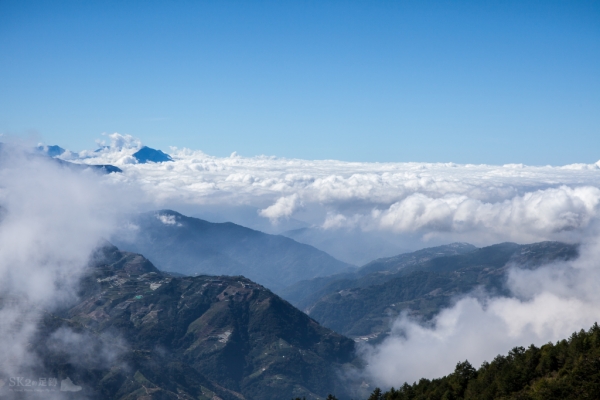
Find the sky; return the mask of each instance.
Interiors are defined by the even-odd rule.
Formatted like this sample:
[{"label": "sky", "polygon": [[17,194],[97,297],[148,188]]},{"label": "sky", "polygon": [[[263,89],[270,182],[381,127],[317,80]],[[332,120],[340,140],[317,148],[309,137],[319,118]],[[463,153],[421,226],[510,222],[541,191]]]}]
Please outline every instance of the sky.
[{"label": "sky", "polygon": [[369,162],[437,162],[546,165],[597,162],[600,156],[600,1],[403,2],[381,1],[218,1],[39,2],[1,0],[0,5],[0,132],[75,150],[93,148],[101,134],[118,132],[140,138],[145,144],[168,151],[170,146],[185,147],[220,157],[236,152],[247,157],[263,155],[291,158]]}]

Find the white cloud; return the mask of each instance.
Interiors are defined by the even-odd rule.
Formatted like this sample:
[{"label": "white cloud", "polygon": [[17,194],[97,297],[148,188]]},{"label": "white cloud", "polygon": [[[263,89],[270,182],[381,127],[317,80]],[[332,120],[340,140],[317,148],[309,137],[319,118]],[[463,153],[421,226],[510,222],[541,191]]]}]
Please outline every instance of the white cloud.
[{"label": "white cloud", "polygon": [[30,352],[30,337],[36,332],[40,309],[51,309],[75,298],[78,281],[84,271],[91,253],[104,237],[108,237],[122,214],[128,211],[128,207],[123,207],[119,200],[129,197],[113,184],[108,176],[102,176],[90,170],[74,171],[42,157],[28,155],[18,146],[4,144],[0,156],[0,207],[2,214],[0,225],[0,291],[4,300],[0,312],[0,330],[4,333],[0,345],[0,372],[7,374],[34,364],[36,360]]},{"label": "white cloud", "polygon": [[297,194],[292,194],[294,195],[279,198],[274,204],[264,209],[259,211],[259,215],[268,218],[273,222],[275,222],[284,217],[288,219],[299,206],[299,198]]},{"label": "white cloud", "polygon": [[515,346],[528,346],[533,343],[538,345],[568,337],[573,332],[585,327],[589,328],[600,316],[600,311],[595,307],[576,298],[562,298],[549,293],[541,293],[529,302],[511,298],[492,299],[488,304],[471,297],[463,298],[452,308],[443,311],[435,319],[433,327],[426,327],[404,317],[394,323],[393,334],[380,345],[372,348],[364,347],[362,354],[369,365],[367,371],[371,379],[384,387],[399,386],[406,382],[412,383],[422,378],[435,378],[444,376],[452,372],[457,362],[467,360],[477,367],[484,361],[491,361],[497,355],[506,353]]},{"label": "white cloud", "polygon": [[570,232],[584,230],[598,213],[598,205],[600,201],[600,189],[589,186],[571,188],[566,186],[534,191],[495,203],[484,202],[461,195],[448,195],[438,198],[429,197],[420,193],[414,194],[392,205],[386,210],[375,215],[376,222],[381,228],[402,232],[420,231],[445,233],[486,232],[487,234],[525,242],[549,235],[557,236],[566,233],[565,239]]},{"label": "white cloud", "polygon": [[272,157],[242,157],[236,153],[230,157],[212,157],[200,151],[172,148],[170,152],[175,162],[165,163],[131,164],[129,157],[142,144],[134,138],[113,134],[111,146],[100,153],[86,153],[85,163],[113,163],[122,168],[124,174],[114,174],[110,179],[132,185],[139,185],[157,207],[254,207],[261,216],[275,222],[292,216],[311,225],[331,229],[356,227],[366,231],[385,231],[401,234],[418,234],[424,240],[451,240],[450,235],[482,245],[500,240],[533,241],[549,239],[578,240],[584,233],[591,220],[597,216],[600,181],[600,164],[576,164],[564,166],[488,165],[461,165],[450,163],[356,163],[331,160],[313,161]]},{"label": "white cloud", "polygon": [[[142,147],[142,142],[130,135],[122,135],[118,133],[107,134],[110,141],[108,146],[105,141],[101,140],[97,141],[99,148],[94,150],[84,150],[78,153],[78,157],[83,161],[94,160],[88,164],[108,164],[121,165],[134,164],[138,161],[131,155]],[[61,158],[75,161],[76,159],[71,152],[61,155]]]},{"label": "white cloud", "polygon": [[351,216],[345,216],[345,215],[333,212],[329,212],[326,217],[322,225],[322,228],[327,230],[332,229],[353,228],[359,225],[361,221],[365,219],[365,216],[359,214],[355,214]]},{"label": "white cloud", "polygon": [[159,221],[166,225],[171,225],[182,226],[182,224],[177,222],[176,219],[175,215],[174,215],[157,214],[156,217]]}]

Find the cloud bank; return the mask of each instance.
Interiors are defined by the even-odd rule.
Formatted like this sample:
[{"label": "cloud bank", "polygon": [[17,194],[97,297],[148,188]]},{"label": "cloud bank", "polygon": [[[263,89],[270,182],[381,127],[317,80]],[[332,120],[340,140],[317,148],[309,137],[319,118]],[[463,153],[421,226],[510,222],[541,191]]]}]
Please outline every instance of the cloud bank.
[{"label": "cloud bank", "polygon": [[97,152],[83,152],[79,162],[94,164],[116,164],[125,172],[111,176],[115,181],[139,185],[158,207],[184,207],[200,209],[204,207],[250,207],[256,209],[256,215],[275,225],[285,219],[293,219],[322,230],[357,229],[366,232],[380,232],[417,237],[424,241],[466,240],[481,245],[505,240],[527,242],[551,239],[573,241],[582,238],[591,220],[597,217],[600,181],[600,163],[561,166],[489,165],[460,165],[448,163],[361,163],[330,160],[315,161],[269,157],[243,157],[236,154],[221,158],[208,155],[200,151],[172,148],[170,152],[175,162],[138,164],[130,155],[142,146],[140,141],[129,136],[111,134],[111,144]]}]

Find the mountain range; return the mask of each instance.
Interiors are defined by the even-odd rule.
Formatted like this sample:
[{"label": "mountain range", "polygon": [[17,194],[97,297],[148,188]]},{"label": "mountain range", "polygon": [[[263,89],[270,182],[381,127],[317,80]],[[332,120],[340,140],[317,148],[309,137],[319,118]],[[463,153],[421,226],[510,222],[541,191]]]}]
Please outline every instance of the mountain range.
[{"label": "mountain range", "polygon": [[505,285],[508,271],[511,267],[532,268],[554,261],[572,259],[578,256],[577,246],[558,242],[544,242],[525,245],[505,243],[479,248],[467,243],[455,243],[374,260],[358,268],[342,262],[315,248],[278,235],[271,235],[230,223],[212,223],[168,210],[140,214],[131,220],[128,231],[114,238],[113,242],[125,250],[143,254],[163,271],[188,275],[206,274],[217,275],[242,275],[269,288],[328,328],[357,340],[379,341],[386,337],[394,320],[402,313],[427,320],[451,305],[459,297],[480,288],[492,295],[510,295]]},{"label": "mountain range", "polygon": [[300,282],[285,289],[280,294],[323,325],[343,334],[357,339],[380,340],[388,333],[392,322],[404,311],[416,318],[430,319],[443,308],[450,306],[455,298],[480,288],[493,295],[509,295],[505,284],[508,270],[513,267],[533,269],[549,262],[575,259],[578,255],[578,246],[557,242],[542,242],[526,245],[505,243],[479,248],[463,243],[458,243],[426,249],[389,258],[379,259],[365,265],[356,271]]},{"label": "mountain range", "polygon": [[[38,328],[25,349],[33,362],[17,372],[19,377],[0,375],[0,396],[14,397],[6,383],[18,378],[27,382],[42,376],[60,383],[60,390],[30,393],[33,399],[198,399],[202,400],[323,399],[331,392],[343,400],[371,390],[361,373],[360,342],[378,343],[385,339],[398,316],[405,315],[426,324],[463,296],[476,292],[491,296],[512,296],[506,280],[512,268],[532,270],[549,263],[572,260],[580,255],[577,244],[546,242],[528,244],[502,243],[480,248],[467,243],[454,243],[371,260],[372,255],[400,251],[406,245],[395,240],[350,230],[341,233],[303,226],[275,236],[229,222],[215,223],[166,210],[137,214],[113,237],[93,254],[78,288],[76,299],[45,309],[29,307],[23,298],[0,295],[0,307],[26,308],[25,317],[36,315],[35,323]],[[597,398],[600,345],[600,328],[596,324],[589,331],[576,333],[568,340],[529,349],[517,348],[476,370],[467,362],[460,362],[449,376],[372,394],[370,399]],[[58,158],[66,151],[58,146],[42,146],[27,157],[46,158],[68,169],[92,168],[104,173],[123,172],[115,166],[78,164]],[[131,155],[139,164],[169,162],[173,158],[159,150],[143,147]],[[1,360],[3,365],[11,365],[12,360]],[[329,254],[344,256],[342,261]]]},{"label": "mountain range", "polygon": [[[150,162],[156,163],[173,161],[171,156],[159,150],[151,148],[147,146],[143,146],[132,154],[132,156],[138,163],[142,164]],[[43,145],[39,144],[35,149],[37,153],[53,158],[59,157],[67,152],[67,150],[57,145]],[[72,159],[76,159],[80,157],[79,153],[69,152],[69,154]],[[97,152],[101,152],[110,147],[107,146],[103,146],[94,151]],[[108,171],[111,172],[123,172],[119,169],[119,171]],[[108,167],[108,165],[103,165],[104,167]],[[118,168],[113,166],[109,166],[114,168]],[[69,164],[75,164],[74,162]],[[60,160],[65,162],[64,160]]]},{"label": "mountain range", "polygon": [[[363,380],[359,391],[348,377],[363,366],[355,354],[355,341],[324,327],[263,286],[241,276],[176,276],[159,270],[143,255],[122,251],[107,242],[95,252],[81,282],[76,302],[56,309],[42,310],[37,333],[31,341],[30,350],[40,362],[34,368],[20,372],[25,383],[29,376],[47,376],[60,383],[55,392],[32,392],[28,398],[49,399],[197,399],[202,400],[323,399],[332,392],[340,399],[363,397],[369,387]],[[577,393],[595,394],[596,363],[589,356],[598,353],[599,326],[595,325],[587,332],[582,331],[556,344],[515,348],[506,356],[499,356],[476,371],[467,361],[458,363],[455,371],[445,377],[404,386],[384,393],[377,388],[368,399],[461,398],[578,398]],[[353,275],[365,286],[354,286],[367,308],[377,308],[376,292],[385,293],[388,284],[398,288],[396,294],[404,292],[410,308],[424,301],[423,293],[437,285],[441,296],[466,290],[476,281],[490,289],[503,290],[501,276],[509,266],[532,269],[550,261],[571,259],[577,256],[577,246],[554,242],[544,242],[528,245],[504,243],[479,249],[461,242],[370,262]],[[365,284],[374,274],[389,277],[383,283]],[[0,297],[0,306],[20,300]],[[0,396],[8,394],[9,386],[0,387]],[[438,274],[423,281],[422,274]],[[11,382],[9,377],[0,376],[2,382]],[[416,311],[425,315],[423,306]],[[365,319],[358,313],[356,319]]]},{"label": "mountain range", "polygon": [[[61,393],[61,398],[176,399],[323,399],[332,392],[341,399],[365,395],[369,383],[352,379],[363,366],[355,351],[357,341],[368,340],[375,344],[387,335],[392,321],[403,311],[423,320],[430,319],[460,296],[480,288],[491,294],[508,294],[505,284],[507,271],[511,268],[533,269],[550,262],[575,259],[578,255],[578,246],[553,241],[524,245],[505,243],[479,248],[466,243],[454,243],[375,260],[358,269],[353,269],[318,250],[285,237],[269,235],[233,224],[214,224],[168,210],[137,215],[131,222],[137,235],[134,243],[167,262],[165,272],[139,253],[121,250],[109,243],[104,244],[94,254],[81,282],[76,302],[50,310],[42,310],[38,330],[31,342],[31,350],[42,363],[21,375],[53,376],[73,392]],[[306,312],[301,311],[261,284],[232,272],[241,266],[229,260],[253,260],[242,266],[248,273],[265,266],[273,273],[291,274],[320,272],[314,265],[327,267],[332,260],[342,272],[301,281],[281,289],[281,293]],[[401,392],[388,391],[388,396],[404,395],[420,388],[405,385]],[[451,387],[452,375],[448,384],[428,383],[426,390]],[[214,276],[192,271],[198,265],[212,269]],[[0,305],[17,300],[0,298]],[[180,271],[194,276],[180,276]]]},{"label": "mountain range", "polygon": [[242,275],[267,287],[276,292],[299,281],[355,269],[352,265],[339,261],[326,253],[311,246],[299,243],[287,237],[267,234],[231,223],[213,223],[196,218],[188,217],[171,210],[163,210],[141,214],[133,218],[127,228],[110,240],[122,249],[143,254],[161,270],[189,275],[203,274],[222,275]]}]

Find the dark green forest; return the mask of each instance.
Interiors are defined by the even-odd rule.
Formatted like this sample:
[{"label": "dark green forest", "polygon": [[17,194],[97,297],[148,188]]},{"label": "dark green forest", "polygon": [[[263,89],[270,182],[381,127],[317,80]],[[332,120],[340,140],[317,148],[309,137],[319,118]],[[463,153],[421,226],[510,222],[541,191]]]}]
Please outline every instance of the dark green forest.
[{"label": "dark green forest", "polygon": [[426,399],[430,400],[489,399],[547,400],[558,399],[600,399],[600,327],[596,322],[587,332],[583,330],[577,333],[573,333],[569,339],[559,341],[555,344],[549,343],[539,348],[533,345],[526,349],[522,347],[515,347],[505,356],[499,355],[491,362],[486,362],[477,370],[467,361],[458,363],[453,373],[438,379],[423,379],[411,385],[405,383],[402,387],[384,392],[377,388],[367,400],[415,400]]}]

